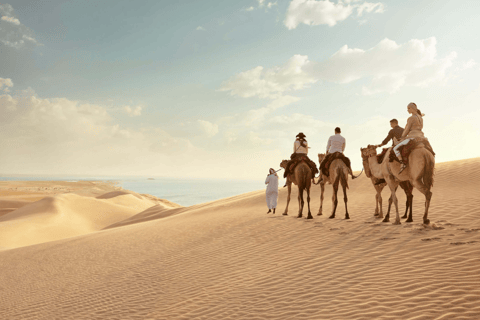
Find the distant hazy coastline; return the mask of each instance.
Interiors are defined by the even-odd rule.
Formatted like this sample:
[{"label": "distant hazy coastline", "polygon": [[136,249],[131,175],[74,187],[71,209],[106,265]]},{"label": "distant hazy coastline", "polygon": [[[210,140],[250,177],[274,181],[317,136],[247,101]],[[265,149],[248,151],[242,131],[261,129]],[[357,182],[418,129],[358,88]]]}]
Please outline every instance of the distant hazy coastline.
[{"label": "distant hazy coastline", "polygon": [[155,178],[152,181],[151,177],[130,177],[108,176],[103,177],[81,176],[43,176],[11,175],[0,175],[0,181],[100,181],[113,183],[127,190],[130,190],[142,194],[149,194],[159,198],[168,200],[183,206],[188,206],[216,200],[264,188],[264,182],[261,178],[257,181],[251,180],[213,180],[193,179],[171,178]]}]

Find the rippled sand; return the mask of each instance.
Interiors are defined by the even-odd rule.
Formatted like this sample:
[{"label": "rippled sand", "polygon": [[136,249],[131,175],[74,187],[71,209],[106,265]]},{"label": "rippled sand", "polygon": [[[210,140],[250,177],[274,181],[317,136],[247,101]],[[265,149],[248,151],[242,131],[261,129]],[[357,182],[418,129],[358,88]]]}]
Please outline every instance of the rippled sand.
[{"label": "rippled sand", "polygon": [[[190,207],[182,207],[143,195],[107,190],[101,195],[57,195],[46,199],[58,210],[55,216],[39,205],[45,199],[31,203],[30,216],[38,211],[46,226],[56,219],[59,232],[66,225],[73,230],[76,226],[58,218],[63,214],[85,222],[79,224],[85,234],[46,243],[36,228],[25,223],[15,231],[42,243],[0,250],[0,309],[5,319],[480,319],[480,191],[480,158],[437,164],[430,215],[432,225],[426,228],[421,224],[425,197],[414,190],[414,223],[393,225],[374,218],[375,194],[371,181],[364,176],[349,182],[348,201],[351,220],[343,220],[344,208],[341,200],[336,219],[327,219],[331,206],[331,186],[327,187],[323,216],[315,216],[319,206],[319,186],[314,187],[312,199],[313,220],[296,219],[296,190],[292,195],[289,216],[281,216],[286,200],[286,189],[281,189],[277,215],[266,214],[264,190]],[[6,230],[25,213],[28,206],[16,201],[8,204],[13,210],[0,217],[0,230]],[[101,210],[96,211],[96,201],[113,211],[95,227],[91,225]],[[403,215],[405,195],[399,190],[400,211]],[[111,223],[117,209],[120,215],[129,216]],[[383,193],[385,207],[389,195],[385,189]],[[3,246],[8,247],[8,240],[1,234]]]}]

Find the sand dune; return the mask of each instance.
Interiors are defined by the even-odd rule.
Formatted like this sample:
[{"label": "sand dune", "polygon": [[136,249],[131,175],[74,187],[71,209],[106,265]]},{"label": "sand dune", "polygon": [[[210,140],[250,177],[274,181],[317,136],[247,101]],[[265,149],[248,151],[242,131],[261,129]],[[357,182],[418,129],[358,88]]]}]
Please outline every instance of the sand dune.
[{"label": "sand dune", "polygon": [[[480,158],[437,164],[430,215],[434,228],[421,226],[424,197],[414,190],[414,224],[391,225],[374,218],[375,193],[369,179],[364,176],[349,182],[349,210],[352,220],[343,220],[343,202],[339,205],[337,219],[327,219],[331,206],[331,187],[326,188],[325,216],[315,216],[319,206],[319,189],[315,187],[312,197],[313,220],[296,219],[296,190],[292,195],[290,216],[267,215],[264,192],[260,191],[186,208],[157,205],[149,207],[123,221],[110,224],[108,229],[79,236],[0,252],[0,308],[5,319],[352,319],[480,319],[480,235],[479,206]],[[70,207],[80,196],[70,198],[66,195],[48,200],[60,211]],[[89,202],[82,209],[71,214],[90,227],[92,216],[86,213]],[[25,206],[2,216],[26,219]],[[286,190],[281,188],[278,213],[285,207]],[[405,196],[399,191],[400,210],[404,209]],[[43,219],[50,217],[58,218],[59,213],[44,213]],[[104,205],[127,207],[119,202]],[[129,196],[132,203],[135,196],[126,194],[110,198]],[[384,211],[388,193],[384,190]],[[93,197],[92,201],[109,201]],[[46,201],[44,207],[54,206]]]},{"label": "sand dune", "polygon": [[[136,193],[125,190],[115,190],[96,196],[99,191],[113,190],[102,183],[93,183],[90,189],[80,188],[73,188],[66,191],[70,193],[50,192],[57,189],[51,186],[33,187],[25,187],[38,193],[39,188],[43,198],[37,201],[17,200],[10,200],[12,193],[0,199],[0,247],[7,248],[13,248],[77,236],[99,230],[116,222],[122,221],[139,213],[159,203],[154,197],[149,199]],[[16,186],[16,190],[18,191],[21,187]],[[17,198],[20,194],[13,194]],[[25,193],[25,188],[21,192]],[[25,194],[19,196],[25,197]]]}]

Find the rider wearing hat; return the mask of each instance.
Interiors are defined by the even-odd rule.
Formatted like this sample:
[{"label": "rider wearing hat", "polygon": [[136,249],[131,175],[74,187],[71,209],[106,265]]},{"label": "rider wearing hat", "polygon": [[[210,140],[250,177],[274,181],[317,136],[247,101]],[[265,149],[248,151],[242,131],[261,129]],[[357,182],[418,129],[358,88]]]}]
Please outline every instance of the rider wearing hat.
[{"label": "rider wearing hat", "polygon": [[316,166],[316,164],[308,158],[307,153],[308,155],[308,143],[305,139],[306,137],[301,131],[296,137],[293,148],[293,154],[291,155],[291,159],[288,163],[285,170],[284,175],[285,179],[290,172],[289,171],[290,166],[295,159],[300,156],[304,156],[308,159],[308,163],[307,164],[311,167],[313,175],[314,175],[318,172]]}]

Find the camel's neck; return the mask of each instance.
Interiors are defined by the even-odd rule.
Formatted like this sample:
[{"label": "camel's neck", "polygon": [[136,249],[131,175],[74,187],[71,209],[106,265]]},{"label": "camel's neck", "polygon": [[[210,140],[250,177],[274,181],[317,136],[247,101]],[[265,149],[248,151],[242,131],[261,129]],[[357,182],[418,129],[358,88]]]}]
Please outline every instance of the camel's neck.
[{"label": "camel's neck", "polygon": [[375,156],[373,156],[368,158],[368,163],[370,172],[374,177],[382,179],[383,177],[381,169],[381,165],[377,163],[377,157]]},{"label": "camel's neck", "polygon": [[372,175],[368,161],[369,160],[363,160],[363,165],[365,172],[366,176],[369,178],[371,178],[371,174]]}]

